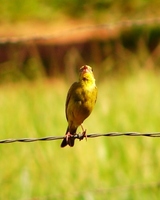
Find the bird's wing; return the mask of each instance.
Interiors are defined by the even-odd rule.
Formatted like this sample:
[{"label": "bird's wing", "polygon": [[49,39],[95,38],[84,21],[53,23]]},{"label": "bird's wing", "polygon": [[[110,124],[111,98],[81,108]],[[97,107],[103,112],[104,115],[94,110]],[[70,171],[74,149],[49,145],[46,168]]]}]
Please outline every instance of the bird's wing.
[{"label": "bird's wing", "polygon": [[98,91],[97,87],[95,87],[95,96],[96,94],[95,102],[96,104],[97,99],[97,95]]},{"label": "bird's wing", "polygon": [[65,106],[66,119],[68,120],[67,111],[67,110],[69,103],[70,100],[75,91],[75,90],[78,86],[78,82],[74,82],[71,86],[67,94],[67,96]]}]

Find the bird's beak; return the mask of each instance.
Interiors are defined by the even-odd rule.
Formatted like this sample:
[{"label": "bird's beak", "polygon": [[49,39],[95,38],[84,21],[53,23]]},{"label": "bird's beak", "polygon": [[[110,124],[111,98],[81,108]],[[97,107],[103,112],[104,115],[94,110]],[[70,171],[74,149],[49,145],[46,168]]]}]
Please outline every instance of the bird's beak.
[{"label": "bird's beak", "polygon": [[81,66],[80,72],[83,74],[87,73],[91,73],[91,72],[90,68],[86,65],[85,64],[82,68]]}]

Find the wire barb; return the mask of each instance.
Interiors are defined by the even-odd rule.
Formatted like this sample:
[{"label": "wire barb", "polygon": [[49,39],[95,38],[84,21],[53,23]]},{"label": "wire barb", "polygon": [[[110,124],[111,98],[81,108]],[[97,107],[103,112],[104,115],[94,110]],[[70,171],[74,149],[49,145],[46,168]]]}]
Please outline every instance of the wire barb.
[{"label": "wire barb", "polygon": [[[147,133],[131,132],[119,133],[121,132],[107,132],[109,133],[100,134],[96,133],[92,133],[87,135],[87,138],[94,138],[103,136],[107,137],[124,136],[137,136],[154,137],[160,137],[160,132]],[[21,142],[32,142],[43,141],[60,140],[65,138],[65,136],[47,136],[49,137],[35,138],[26,138],[12,139],[8,139],[0,140],[1,145],[2,143],[4,144],[8,143]],[[83,134],[75,134],[73,137],[76,139],[83,140],[84,136]]]}]

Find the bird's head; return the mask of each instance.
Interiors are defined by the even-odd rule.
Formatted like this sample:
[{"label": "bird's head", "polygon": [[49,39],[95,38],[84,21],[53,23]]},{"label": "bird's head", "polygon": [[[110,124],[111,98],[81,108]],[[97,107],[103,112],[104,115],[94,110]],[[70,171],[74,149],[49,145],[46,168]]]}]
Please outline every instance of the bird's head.
[{"label": "bird's head", "polygon": [[81,67],[79,71],[80,76],[79,74],[80,80],[90,80],[94,79],[93,71],[91,67],[87,65],[85,65]]}]

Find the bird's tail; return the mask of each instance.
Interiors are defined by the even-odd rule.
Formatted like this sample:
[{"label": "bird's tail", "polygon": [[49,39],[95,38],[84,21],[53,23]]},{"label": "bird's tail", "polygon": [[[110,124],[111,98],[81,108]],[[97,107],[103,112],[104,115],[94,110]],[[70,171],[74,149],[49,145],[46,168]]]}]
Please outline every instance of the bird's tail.
[{"label": "bird's tail", "polygon": [[[69,138],[65,137],[62,142],[61,145],[61,147],[64,147],[68,145],[71,147],[75,146],[74,145],[74,142],[75,138],[73,137],[67,137]],[[71,133],[69,134],[74,135],[75,134],[77,129],[70,131],[69,132],[69,128],[68,126],[66,133],[66,134]]]}]

